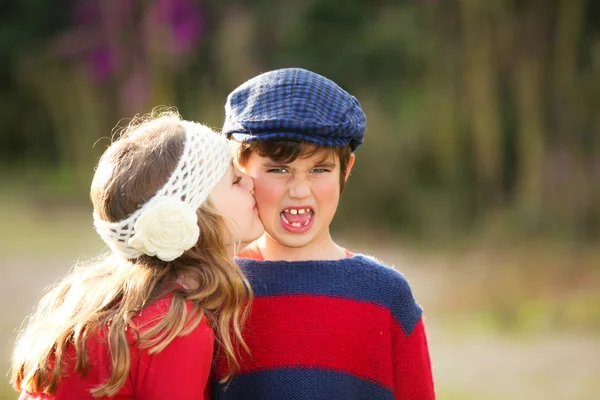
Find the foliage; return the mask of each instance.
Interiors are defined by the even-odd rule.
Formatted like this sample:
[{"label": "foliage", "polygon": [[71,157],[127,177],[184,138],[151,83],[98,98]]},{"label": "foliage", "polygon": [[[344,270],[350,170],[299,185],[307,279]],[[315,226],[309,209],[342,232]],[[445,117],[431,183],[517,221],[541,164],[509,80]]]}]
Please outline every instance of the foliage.
[{"label": "foliage", "polygon": [[0,139],[4,169],[33,167],[69,172],[77,191],[86,188],[94,162],[107,141],[92,146],[99,138],[108,137],[115,122],[164,103],[177,106],[186,118],[200,120],[218,128],[222,121],[224,98],[231,89],[261,71],[288,66],[303,66],[331,78],[357,96],[368,114],[367,143],[357,151],[357,166],[344,195],[337,224],[338,229],[364,224],[406,231],[423,238],[467,233],[518,236],[546,235],[579,240],[600,236],[600,40],[598,20],[600,5],[590,0],[440,0],[402,1],[330,0],[267,2],[168,0],[109,0],[101,2],[73,0],[69,19],[41,0],[29,0],[10,7],[9,24],[3,27],[0,55],[11,68],[0,73],[0,119],[8,130]]}]

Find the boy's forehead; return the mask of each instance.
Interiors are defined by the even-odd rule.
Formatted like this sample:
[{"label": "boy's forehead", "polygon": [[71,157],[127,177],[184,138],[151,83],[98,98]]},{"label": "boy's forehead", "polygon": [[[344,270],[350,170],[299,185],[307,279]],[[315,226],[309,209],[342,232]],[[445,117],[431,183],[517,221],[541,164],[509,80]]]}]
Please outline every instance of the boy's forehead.
[{"label": "boy's forehead", "polygon": [[309,164],[330,163],[337,164],[337,157],[335,152],[327,148],[319,148],[309,152],[307,151],[301,154],[295,159],[291,161],[267,155],[262,156],[256,152],[252,152],[249,162],[253,160],[262,164],[283,164],[296,165]]}]

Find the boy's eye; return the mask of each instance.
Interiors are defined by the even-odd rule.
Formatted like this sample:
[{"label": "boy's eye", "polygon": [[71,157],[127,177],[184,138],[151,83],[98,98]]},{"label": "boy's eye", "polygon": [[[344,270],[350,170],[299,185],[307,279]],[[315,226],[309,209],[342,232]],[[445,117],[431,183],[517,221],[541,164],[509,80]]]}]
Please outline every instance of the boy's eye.
[{"label": "boy's eye", "polygon": [[311,172],[320,173],[324,173],[329,172],[331,171],[325,168],[315,168],[311,170],[313,171]]},{"label": "boy's eye", "polygon": [[242,179],[242,176],[236,176],[236,177],[233,183],[235,185],[240,183]]},{"label": "boy's eye", "polygon": [[272,173],[281,174],[286,172],[288,171],[284,168],[272,168],[267,170],[268,173]]}]

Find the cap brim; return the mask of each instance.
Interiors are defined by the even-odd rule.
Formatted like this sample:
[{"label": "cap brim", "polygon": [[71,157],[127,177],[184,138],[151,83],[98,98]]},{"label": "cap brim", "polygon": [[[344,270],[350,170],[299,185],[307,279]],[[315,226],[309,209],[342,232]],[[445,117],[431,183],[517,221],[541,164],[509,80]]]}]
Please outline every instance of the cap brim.
[{"label": "cap brim", "polygon": [[292,141],[307,142],[322,146],[335,147],[341,147],[347,145],[351,142],[352,138],[348,137],[334,137],[330,136],[326,137],[316,136],[299,133],[289,132],[271,132],[267,133],[255,134],[234,133],[230,136],[235,140],[241,142],[248,142],[268,140],[287,140]]}]

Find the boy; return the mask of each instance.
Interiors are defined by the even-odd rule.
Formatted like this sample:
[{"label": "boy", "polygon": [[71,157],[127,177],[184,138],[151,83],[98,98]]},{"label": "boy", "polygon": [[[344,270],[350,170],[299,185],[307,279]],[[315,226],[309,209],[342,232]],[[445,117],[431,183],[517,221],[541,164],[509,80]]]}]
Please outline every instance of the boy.
[{"label": "boy", "polygon": [[[409,285],[402,275],[371,257],[352,253],[336,244],[330,234],[329,227],[337,208],[339,198],[355,160],[354,150],[362,143],[366,125],[365,116],[357,100],[333,82],[310,71],[295,68],[276,70],[262,74],[241,85],[228,96],[223,133],[232,140],[235,158],[240,168],[254,178],[256,199],[265,234],[240,253],[239,263],[251,282],[256,296],[243,334],[252,354],[241,358],[240,370],[231,381],[215,385],[216,399],[341,399],[384,399],[429,400],[435,398],[430,360],[421,309],[413,298]],[[219,361],[215,377],[219,379],[226,366]]]}]

